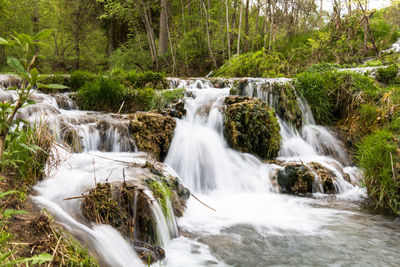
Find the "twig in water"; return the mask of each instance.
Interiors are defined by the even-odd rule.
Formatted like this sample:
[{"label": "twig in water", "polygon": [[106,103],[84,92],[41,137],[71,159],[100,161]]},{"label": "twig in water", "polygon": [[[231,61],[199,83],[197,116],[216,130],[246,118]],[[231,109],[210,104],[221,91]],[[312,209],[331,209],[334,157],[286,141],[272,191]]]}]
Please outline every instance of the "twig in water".
[{"label": "twig in water", "polygon": [[209,206],[196,197],[193,193],[190,193],[191,195],[192,196],[203,205],[216,212],[217,211],[213,208]]},{"label": "twig in water", "polygon": [[95,161],[93,157],[92,165],[93,165],[94,174],[95,188],[97,184],[96,178],[95,167]]},{"label": "twig in water", "polygon": [[63,199],[63,201],[67,200],[71,200],[84,198],[87,196],[78,196],[74,197],[71,197]]}]

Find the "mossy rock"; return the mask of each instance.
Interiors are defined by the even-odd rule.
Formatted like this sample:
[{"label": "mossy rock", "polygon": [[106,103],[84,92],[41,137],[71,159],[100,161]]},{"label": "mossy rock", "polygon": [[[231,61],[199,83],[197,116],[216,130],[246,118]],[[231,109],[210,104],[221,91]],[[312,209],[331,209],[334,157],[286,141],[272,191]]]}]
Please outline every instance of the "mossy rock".
[{"label": "mossy rock", "polygon": [[[337,177],[334,172],[326,168],[320,164],[316,162],[310,162],[306,164],[289,163],[283,164],[284,168],[278,171],[276,179],[278,183],[281,188],[282,192],[294,194],[303,194],[317,192],[328,194],[332,194],[337,193],[334,183],[336,181]],[[314,184],[317,186],[313,189]]]},{"label": "mossy rock", "polygon": [[[144,263],[153,263],[164,258],[165,254],[164,250],[158,246],[161,242],[157,233],[157,221],[152,209],[155,201],[159,202],[165,217],[170,216],[181,217],[186,209],[186,202],[190,196],[190,191],[180,183],[179,179],[168,174],[164,174],[163,169],[159,167],[161,163],[152,164],[147,161],[144,166],[137,164],[130,167],[134,169],[135,177],[124,177],[121,181],[109,183],[99,183],[85,195],[81,206],[83,215],[89,220],[96,223],[109,224],[115,228],[130,241],[138,255]],[[171,213],[167,203],[171,203],[172,209]],[[151,191],[152,195],[147,192]]]},{"label": "mossy rock", "polygon": [[[163,259],[165,256],[163,249],[157,246],[156,222],[150,208],[151,202],[150,196],[145,193],[144,189],[132,184],[123,182],[125,183],[112,183],[99,184],[86,195],[82,204],[82,211],[84,216],[92,222],[104,224],[108,224],[114,227],[125,236],[130,239],[140,258],[146,263],[150,256],[151,263]],[[136,203],[136,209],[133,208]],[[140,247],[138,241],[142,244]]]},{"label": "mossy rock", "polygon": [[302,125],[302,114],[293,85],[288,83],[271,83],[270,88],[274,100],[273,107],[277,115],[286,121],[288,121],[294,125],[299,129]]},{"label": "mossy rock", "polygon": [[276,117],[273,110],[265,103],[258,99],[254,99],[247,97],[230,96],[226,98],[225,102],[226,106],[224,135],[229,145],[233,148],[242,152],[251,153],[263,159],[270,159],[276,157],[279,151],[281,138],[280,133],[280,128]]},{"label": "mossy rock", "polygon": [[166,156],[173,137],[175,126],[176,128],[176,120],[169,116],[164,116],[158,113],[149,112],[147,113],[137,113],[132,115],[128,117],[130,120],[130,130],[133,137],[136,143],[137,147],[140,151],[144,151],[152,153],[155,158],[159,160],[163,161]]},{"label": "mossy rock", "polygon": [[278,184],[281,186],[283,192],[295,194],[299,194],[312,193],[312,188],[314,177],[308,168],[302,165],[287,165],[284,169],[279,171],[277,177]]}]

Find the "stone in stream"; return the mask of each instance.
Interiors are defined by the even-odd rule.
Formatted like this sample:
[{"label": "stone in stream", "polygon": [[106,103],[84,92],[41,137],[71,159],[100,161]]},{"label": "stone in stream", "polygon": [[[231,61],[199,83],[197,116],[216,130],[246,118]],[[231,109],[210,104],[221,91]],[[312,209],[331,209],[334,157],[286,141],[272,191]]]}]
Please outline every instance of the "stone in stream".
[{"label": "stone in stream", "polygon": [[149,112],[145,113],[136,113],[127,117],[130,121],[130,131],[132,136],[136,143],[137,147],[140,151],[144,151],[152,153],[155,158],[159,160],[163,161],[166,156],[173,137],[175,126],[176,128],[176,121],[172,117],[153,112]]},{"label": "stone in stream", "polygon": [[[335,190],[334,182],[337,178],[334,172],[324,167],[320,164],[316,162],[311,162],[306,164],[290,163],[283,164],[284,168],[278,171],[276,178],[277,182],[280,187],[282,192],[294,194],[300,194],[313,193],[313,184],[321,185],[323,192],[320,193],[330,194],[337,193]],[[318,185],[315,187],[319,189]]]},{"label": "stone in stream", "polygon": [[281,139],[280,132],[280,128],[274,112],[267,104],[258,99],[247,97],[230,96],[225,99],[226,109],[224,118],[225,120],[224,135],[228,143],[231,147],[240,151],[256,155],[262,159],[270,159],[276,157],[280,148],[280,143]]},{"label": "stone in stream", "polygon": [[[97,184],[96,188],[90,190],[84,197],[82,204],[82,213],[89,220],[96,223],[108,224],[114,227],[122,234],[129,239],[138,255],[144,263],[153,263],[165,257],[165,251],[157,245],[161,242],[157,233],[157,220],[153,211],[154,201],[158,201],[160,204],[165,217],[174,216],[178,217],[182,216],[186,206],[186,202],[190,195],[189,190],[182,185],[177,178],[163,174],[163,171],[151,164],[147,162],[145,166],[133,166],[126,173],[135,173],[134,177],[126,177],[126,181],[107,183],[101,184]],[[172,206],[173,214],[169,214],[166,204],[168,199]],[[149,190],[152,194],[148,194]]]}]

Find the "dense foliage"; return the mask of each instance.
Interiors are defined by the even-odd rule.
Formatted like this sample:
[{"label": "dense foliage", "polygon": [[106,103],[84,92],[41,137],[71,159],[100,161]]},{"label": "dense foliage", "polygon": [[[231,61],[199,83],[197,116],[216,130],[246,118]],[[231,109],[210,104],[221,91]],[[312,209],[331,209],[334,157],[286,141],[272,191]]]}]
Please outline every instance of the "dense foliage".
[{"label": "dense foliage", "polygon": [[[320,1],[314,0],[282,1],[284,0],[259,1],[241,0],[210,1],[167,0],[151,1],[97,0],[3,0],[0,5],[0,36],[7,38],[15,32],[22,32],[33,35],[45,27],[55,29],[48,39],[48,46],[39,48],[44,56],[38,64],[40,70],[47,73],[66,72],[83,69],[96,73],[105,73],[109,70],[117,69],[143,71],[151,70],[160,71],[176,76],[202,76],[223,66],[217,73],[226,76],[280,76],[299,72],[316,63],[327,62],[342,64],[360,63],[366,57],[377,56],[399,37],[400,12],[396,4],[381,10],[367,10],[365,1],[349,1],[346,5],[341,1],[334,1],[329,9],[323,1],[323,9],[319,9]],[[6,70],[5,55],[15,53],[14,49],[0,48],[0,66]],[[325,10],[334,10],[330,14]]]}]

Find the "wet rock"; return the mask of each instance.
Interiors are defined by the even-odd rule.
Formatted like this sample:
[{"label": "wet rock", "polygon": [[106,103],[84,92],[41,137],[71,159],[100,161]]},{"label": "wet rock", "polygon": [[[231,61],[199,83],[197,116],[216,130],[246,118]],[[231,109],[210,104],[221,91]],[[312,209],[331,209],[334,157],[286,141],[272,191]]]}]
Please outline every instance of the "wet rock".
[{"label": "wet rock", "polygon": [[263,159],[270,159],[276,157],[280,147],[281,136],[280,135],[280,128],[276,117],[273,110],[265,103],[258,99],[253,99],[248,97],[228,96],[225,101],[226,105],[224,134],[229,146],[242,152],[251,153]]},{"label": "wet rock", "polygon": [[319,184],[321,184],[323,189],[323,193],[328,194],[332,194],[336,193],[335,190],[334,181],[336,178],[336,176],[333,171],[330,170],[324,167],[320,164],[316,162],[310,162],[308,165],[316,175],[317,177],[314,179],[319,179]]},{"label": "wet rock", "polygon": [[77,129],[71,128],[73,127],[64,126],[63,130],[61,134],[61,140],[67,145],[71,148],[72,152],[78,153],[82,152],[82,148],[81,139],[79,136],[79,135],[76,130]]},{"label": "wet rock", "polygon": [[184,117],[186,114],[185,106],[183,101],[179,101],[178,103],[173,104],[166,108],[158,111],[161,114],[165,116],[169,116],[173,117],[180,118]]},{"label": "wet rock", "polygon": [[[316,162],[310,162],[305,164],[291,163],[277,164],[282,166],[284,168],[277,172],[276,180],[282,192],[290,193],[295,194],[301,194],[317,192],[328,194],[332,194],[337,193],[334,183],[337,179],[337,177],[334,172]],[[347,177],[350,181],[350,178],[347,173]],[[345,175],[342,176],[346,179]]]},{"label": "wet rock", "polygon": [[290,83],[273,83],[271,84],[265,84],[260,88],[263,90],[269,91],[271,95],[271,99],[273,99],[272,105],[276,112],[278,116],[296,126],[296,128],[300,129],[302,125],[302,113],[299,104],[297,100],[297,96],[293,87]]},{"label": "wet rock", "polygon": [[283,192],[295,194],[299,194],[312,193],[312,188],[314,177],[311,171],[302,165],[295,164],[286,166],[283,170],[278,171],[277,180],[278,183],[281,187]]},{"label": "wet rock", "polygon": [[133,137],[139,150],[148,152],[152,153],[155,158],[159,160],[163,161],[167,153],[173,137],[174,130],[176,126],[176,122],[172,117],[168,116],[163,116],[162,114],[151,112],[147,113],[137,113],[129,116],[128,118],[130,121],[130,130]]},{"label": "wet rock", "polygon": [[54,95],[54,97],[57,102],[58,106],[62,109],[69,110],[78,108],[75,102],[65,94],[58,94]]}]

